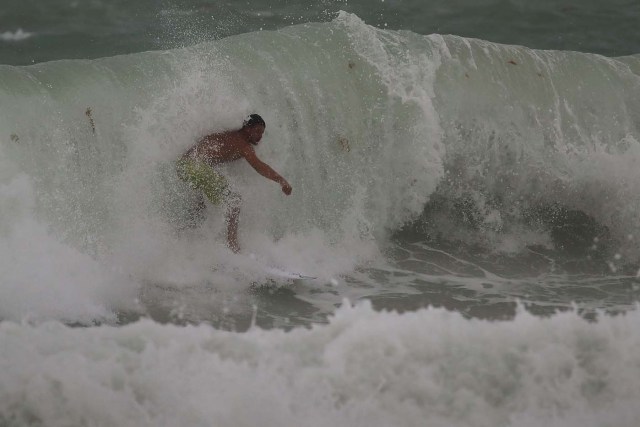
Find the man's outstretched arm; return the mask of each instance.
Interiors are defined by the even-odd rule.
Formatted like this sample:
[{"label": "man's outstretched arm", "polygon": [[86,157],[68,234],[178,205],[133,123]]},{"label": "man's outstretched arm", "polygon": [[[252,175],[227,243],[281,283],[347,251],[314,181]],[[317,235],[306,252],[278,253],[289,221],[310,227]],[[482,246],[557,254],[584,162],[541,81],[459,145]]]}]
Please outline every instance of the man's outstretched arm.
[{"label": "man's outstretched arm", "polygon": [[287,195],[291,194],[292,188],[288,182],[268,165],[260,160],[255,153],[252,147],[248,147],[248,149],[244,152],[244,156],[247,161],[258,173],[266,178],[271,180],[277,183],[281,186],[282,191]]}]

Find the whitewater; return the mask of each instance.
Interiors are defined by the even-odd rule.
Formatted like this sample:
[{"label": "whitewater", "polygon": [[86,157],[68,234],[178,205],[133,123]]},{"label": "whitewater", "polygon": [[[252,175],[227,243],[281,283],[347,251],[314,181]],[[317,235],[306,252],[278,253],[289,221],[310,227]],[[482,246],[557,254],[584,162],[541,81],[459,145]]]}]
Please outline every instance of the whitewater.
[{"label": "whitewater", "polygon": [[[0,390],[0,425],[262,425],[597,426],[636,426],[640,420],[640,362],[638,325],[640,210],[640,56],[611,57],[568,51],[537,50],[464,37],[379,29],[344,11],[335,20],[241,34],[184,48],[84,60],[60,60],[25,66],[0,65]],[[242,254],[234,255],[225,246],[223,212],[214,206],[194,215],[196,196],[175,174],[175,160],[203,134],[237,128],[247,113],[261,113],[268,126],[257,154],[293,184],[290,198],[242,162],[224,169],[244,197],[239,229]],[[264,263],[318,277],[312,281],[274,280],[250,254],[258,254]]]},{"label": "whitewater", "polygon": [[144,321],[127,326],[84,329],[67,328],[58,323],[45,323],[37,327],[7,323],[0,325],[2,365],[3,369],[1,419],[6,425],[233,426],[255,425],[360,426],[485,426],[506,425],[529,426],[636,426],[640,413],[636,403],[640,390],[637,374],[640,346],[637,311],[590,325],[574,313],[564,313],[544,320],[521,311],[513,322],[491,322],[465,319],[458,314],[435,308],[404,314],[377,312],[365,304],[356,308],[342,307],[327,325],[291,331],[252,329],[243,334],[220,331],[204,326],[179,327]]}]

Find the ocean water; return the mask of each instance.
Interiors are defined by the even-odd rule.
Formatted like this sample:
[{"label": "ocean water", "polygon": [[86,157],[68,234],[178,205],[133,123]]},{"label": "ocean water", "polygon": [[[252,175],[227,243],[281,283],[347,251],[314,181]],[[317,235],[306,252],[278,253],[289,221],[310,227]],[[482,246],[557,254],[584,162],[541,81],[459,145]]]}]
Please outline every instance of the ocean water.
[{"label": "ocean water", "polygon": [[[637,426],[640,422],[640,313],[640,96],[640,8],[636,2],[587,0],[581,3],[501,1],[357,1],[287,2],[6,0],[0,9],[0,393],[0,425],[15,426],[360,426]],[[257,155],[288,179],[294,192],[288,197],[241,161],[224,169],[243,197],[240,227],[241,254],[232,254],[225,246],[222,208],[195,209],[199,197],[175,176],[174,161],[205,133],[235,128],[252,112],[261,113],[268,125]],[[268,273],[272,267],[305,273],[316,279],[291,280]]]}]

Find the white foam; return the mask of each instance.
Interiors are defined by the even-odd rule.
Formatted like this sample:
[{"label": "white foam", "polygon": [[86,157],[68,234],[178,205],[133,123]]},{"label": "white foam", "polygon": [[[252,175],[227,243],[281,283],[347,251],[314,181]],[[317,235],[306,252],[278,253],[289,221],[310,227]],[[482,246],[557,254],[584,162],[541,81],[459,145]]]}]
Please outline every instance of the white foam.
[{"label": "white foam", "polygon": [[120,328],[106,327],[72,329],[53,322],[35,327],[4,322],[0,324],[0,366],[4,367],[0,384],[0,420],[51,425],[173,426],[177,425],[346,426],[526,426],[599,426],[636,427],[640,419],[640,379],[636,371],[640,360],[640,314],[634,312],[589,323],[572,312],[539,319],[521,310],[513,321],[499,322],[468,320],[439,308],[403,314],[375,312],[368,304],[354,308],[342,307],[327,325],[285,331],[253,329],[241,334],[218,331],[207,326],[180,327],[144,321]]},{"label": "white foam", "polygon": [[15,31],[16,32],[6,31],[0,34],[0,40],[4,41],[13,42],[22,41],[32,37],[36,34],[35,33],[27,32],[20,28]]},{"label": "white foam", "polygon": [[46,319],[55,319],[87,323],[97,320],[102,321],[114,320],[114,308],[134,307],[135,287],[121,275],[103,266],[89,256],[62,242],[51,234],[45,225],[39,222],[34,214],[34,198],[31,183],[26,175],[20,174],[6,184],[0,184],[0,261],[1,280],[0,285],[0,319],[40,321]]}]

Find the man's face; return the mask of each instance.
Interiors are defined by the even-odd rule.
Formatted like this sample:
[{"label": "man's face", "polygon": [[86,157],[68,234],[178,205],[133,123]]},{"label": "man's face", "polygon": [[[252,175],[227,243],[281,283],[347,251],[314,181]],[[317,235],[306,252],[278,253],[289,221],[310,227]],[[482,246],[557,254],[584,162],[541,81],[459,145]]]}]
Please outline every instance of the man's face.
[{"label": "man's face", "polygon": [[249,139],[252,144],[257,145],[258,143],[262,138],[263,134],[265,130],[265,127],[261,125],[257,125],[250,127],[248,130],[249,135]]}]

